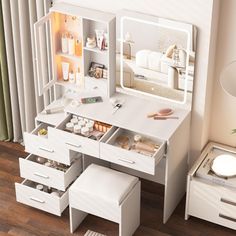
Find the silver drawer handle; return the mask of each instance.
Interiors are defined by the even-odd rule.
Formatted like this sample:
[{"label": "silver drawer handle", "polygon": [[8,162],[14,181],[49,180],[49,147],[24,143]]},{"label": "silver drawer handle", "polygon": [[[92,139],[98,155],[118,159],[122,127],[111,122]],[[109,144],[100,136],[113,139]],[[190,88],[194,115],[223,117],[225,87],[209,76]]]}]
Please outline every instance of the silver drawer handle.
[{"label": "silver drawer handle", "polygon": [[220,212],[219,217],[220,217],[227,220],[234,222],[236,222],[236,219],[222,214]]},{"label": "silver drawer handle", "polygon": [[52,153],[54,152],[54,150],[45,148],[43,147],[39,147],[39,149],[47,152]]},{"label": "silver drawer handle", "polygon": [[69,142],[64,143],[70,146],[72,146],[77,148],[81,148],[81,145],[77,145]]},{"label": "silver drawer handle", "polygon": [[133,161],[125,159],[118,159],[118,160],[131,164],[135,164],[135,161]]},{"label": "silver drawer handle", "polygon": [[234,206],[236,206],[236,202],[233,202],[224,198],[221,198],[220,201],[227,204]]},{"label": "silver drawer handle", "polygon": [[42,203],[42,204],[46,202],[37,198],[31,197],[30,196],[30,200],[40,203]]},{"label": "silver drawer handle", "polygon": [[49,176],[48,176],[35,172],[34,175],[40,177],[44,178],[45,179],[49,179]]}]

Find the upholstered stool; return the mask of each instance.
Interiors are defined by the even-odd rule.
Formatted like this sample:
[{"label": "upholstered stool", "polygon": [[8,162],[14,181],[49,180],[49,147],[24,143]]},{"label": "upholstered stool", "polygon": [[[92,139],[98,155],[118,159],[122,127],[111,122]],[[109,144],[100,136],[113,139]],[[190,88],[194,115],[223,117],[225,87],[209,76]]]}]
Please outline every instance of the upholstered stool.
[{"label": "upholstered stool", "polygon": [[131,236],[140,224],[140,183],[139,178],[104,167],[93,164],[91,164],[72,185],[69,190],[70,221],[70,229],[72,234],[87,215],[89,213],[117,223],[119,224],[119,236]]}]

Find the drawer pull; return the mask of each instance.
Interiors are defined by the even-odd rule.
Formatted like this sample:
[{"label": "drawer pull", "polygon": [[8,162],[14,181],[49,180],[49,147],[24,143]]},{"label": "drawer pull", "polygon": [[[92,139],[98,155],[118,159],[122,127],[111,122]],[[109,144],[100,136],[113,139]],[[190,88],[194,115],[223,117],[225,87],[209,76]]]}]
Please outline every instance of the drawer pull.
[{"label": "drawer pull", "polygon": [[227,220],[234,222],[236,222],[236,219],[222,214],[220,212],[219,217],[220,217]]},{"label": "drawer pull", "polygon": [[30,196],[30,200],[40,203],[42,203],[42,204],[46,202],[37,198],[31,197]]},{"label": "drawer pull", "polygon": [[135,164],[135,161],[133,161],[125,159],[117,159],[123,162],[125,162],[131,164]]},{"label": "drawer pull", "polygon": [[48,176],[35,172],[34,175],[40,177],[44,178],[45,179],[49,179],[49,176]]},{"label": "drawer pull", "polygon": [[236,206],[236,202],[233,202],[224,198],[221,198],[220,201],[227,204],[234,206]]},{"label": "drawer pull", "polygon": [[77,148],[81,148],[81,145],[77,145],[69,142],[64,143],[70,146],[72,146]]},{"label": "drawer pull", "polygon": [[39,147],[39,149],[47,152],[52,153],[54,152],[54,150],[45,148],[43,147]]}]

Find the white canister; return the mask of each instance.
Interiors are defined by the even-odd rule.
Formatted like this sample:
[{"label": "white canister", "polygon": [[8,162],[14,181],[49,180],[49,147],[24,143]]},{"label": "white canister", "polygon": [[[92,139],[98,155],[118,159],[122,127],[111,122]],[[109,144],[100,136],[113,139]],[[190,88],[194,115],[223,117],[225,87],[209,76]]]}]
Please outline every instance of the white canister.
[{"label": "white canister", "polygon": [[75,54],[75,40],[73,36],[71,35],[68,40],[68,54],[73,55]]},{"label": "white canister", "polygon": [[86,124],[86,126],[89,130],[89,132],[92,132],[93,130],[93,124],[89,122]]},{"label": "white canister", "polygon": [[78,119],[77,118],[73,118],[69,121],[75,125],[78,123]]},{"label": "white canister", "polygon": [[74,124],[70,122],[69,121],[66,125],[66,130],[73,132],[74,126]]},{"label": "white canister", "polygon": [[89,128],[88,127],[85,127],[81,128],[81,134],[87,137],[88,135],[89,137]]},{"label": "white canister", "polygon": [[74,128],[74,133],[76,134],[80,134],[81,132],[81,126],[79,125],[75,125]]},{"label": "white canister", "polygon": [[86,123],[84,120],[80,120],[78,123],[78,125],[82,126],[80,127],[85,127]]},{"label": "white canister", "polygon": [[40,191],[43,191],[44,188],[43,185],[39,184],[37,186],[36,184],[36,189]]},{"label": "white canister", "polygon": [[68,41],[67,34],[65,33],[63,33],[61,39],[61,45],[62,53],[63,53],[67,54],[68,52]]},{"label": "white canister", "polygon": [[52,194],[51,195],[58,197],[59,197],[59,193],[55,191],[54,191],[50,193]]}]

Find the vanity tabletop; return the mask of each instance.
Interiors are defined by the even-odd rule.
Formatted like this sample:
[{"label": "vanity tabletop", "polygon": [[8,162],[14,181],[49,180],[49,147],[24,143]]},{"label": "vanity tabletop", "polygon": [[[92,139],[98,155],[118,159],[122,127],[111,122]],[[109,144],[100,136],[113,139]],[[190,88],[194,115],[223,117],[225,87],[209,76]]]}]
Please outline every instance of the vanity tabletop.
[{"label": "vanity tabletop", "polygon": [[[66,112],[70,113],[91,119],[96,120],[143,134],[159,138],[165,140],[169,140],[176,130],[181,124],[190,114],[190,110],[186,109],[179,108],[179,107],[158,101],[151,101],[146,99],[133,96],[121,93],[116,93],[112,98],[117,100],[117,102],[122,104],[122,107],[114,113],[114,109],[111,103],[109,98],[103,98],[103,102],[90,104],[82,104],[75,106],[70,105],[65,108]],[[171,116],[179,117],[177,119],[155,120],[151,118],[147,118],[147,114],[157,111],[164,108],[170,108],[174,110],[174,112]]]}]

